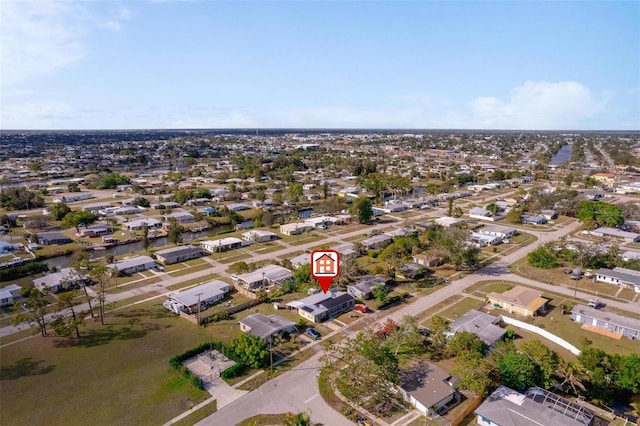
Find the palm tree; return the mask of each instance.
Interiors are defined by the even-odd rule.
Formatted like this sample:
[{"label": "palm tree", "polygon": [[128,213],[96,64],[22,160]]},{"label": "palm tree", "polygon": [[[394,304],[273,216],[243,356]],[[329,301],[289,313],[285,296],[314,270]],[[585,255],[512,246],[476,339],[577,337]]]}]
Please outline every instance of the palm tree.
[{"label": "palm tree", "polygon": [[567,362],[562,360],[559,365],[557,371],[556,369],[556,374],[563,380],[558,387],[562,388],[566,384],[568,384],[576,395],[578,394],[577,388],[583,391],[587,390],[586,389],[582,382],[584,378],[584,369],[580,364],[572,362]]}]

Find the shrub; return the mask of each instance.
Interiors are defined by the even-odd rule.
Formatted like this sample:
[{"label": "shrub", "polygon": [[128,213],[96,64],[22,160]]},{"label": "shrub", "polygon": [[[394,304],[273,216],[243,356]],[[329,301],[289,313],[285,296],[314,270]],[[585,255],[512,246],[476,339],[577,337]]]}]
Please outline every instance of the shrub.
[{"label": "shrub", "polygon": [[22,265],[1,270],[0,271],[0,281],[8,281],[38,273],[47,271],[49,267],[45,264],[40,262],[32,262]]}]

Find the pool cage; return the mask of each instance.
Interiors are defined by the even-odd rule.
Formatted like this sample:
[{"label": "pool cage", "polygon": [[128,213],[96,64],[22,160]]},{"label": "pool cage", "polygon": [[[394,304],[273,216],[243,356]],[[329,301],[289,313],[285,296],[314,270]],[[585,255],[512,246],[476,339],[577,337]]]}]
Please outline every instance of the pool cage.
[{"label": "pool cage", "polygon": [[568,417],[573,419],[581,424],[588,426],[592,424],[594,417],[593,413],[576,403],[570,401],[544,389],[537,387],[530,387],[525,393],[526,398],[528,398],[550,409],[560,413]]}]

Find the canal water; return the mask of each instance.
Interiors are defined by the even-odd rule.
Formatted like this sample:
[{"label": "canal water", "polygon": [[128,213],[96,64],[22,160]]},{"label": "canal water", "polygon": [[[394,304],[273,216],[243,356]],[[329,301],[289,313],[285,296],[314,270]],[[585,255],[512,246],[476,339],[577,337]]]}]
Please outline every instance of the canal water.
[{"label": "canal water", "polygon": [[572,144],[568,144],[561,147],[559,151],[550,159],[549,165],[554,166],[558,166],[570,160],[572,152]]},{"label": "canal water", "polygon": [[[99,259],[111,254],[118,256],[135,253],[143,250],[143,246],[142,241],[137,241],[132,243],[109,247],[103,250],[97,250],[89,251],[91,259]],[[226,226],[220,226],[194,233],[186,232],[182,234],[183,242],[187,243],[193,240],[209,236],[213,236],[218,233],[224,231],[230,230],[233,228],[230,225]],[[48,265],[50,269],[54,267],[62,268],[66,267],[75,262],[73,255],[61,256],[43,260],[41,261]],[[150,239],[150,248],[157,248],[170,244],[166,236],[153,239]]]}]

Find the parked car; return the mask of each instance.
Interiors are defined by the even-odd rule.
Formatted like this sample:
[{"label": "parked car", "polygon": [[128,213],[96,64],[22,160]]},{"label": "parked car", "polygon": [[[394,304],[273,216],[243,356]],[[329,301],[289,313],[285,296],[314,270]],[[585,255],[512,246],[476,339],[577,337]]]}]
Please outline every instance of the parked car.
[{"label": "parked car", "polygon": [[308,334],[314,339],[312,340],[317,340],[321,337],[320,333],[315,330],[314,328],[310,327],[305,330],[307,334]]},{"label": "parked car", "polygon": [[587,277],[593,277],[594,275],[592,270],[588,269],[586,271],[585,269],[584,276]]},{"label": "parked car", "polygon": [[592,299],[588,302],[588,306],[593,308],[598,309],[605,306],[605,303],[600,300],[597,297]]},{"label": "parked car", "polygon": [[363,304],[356,304],[354,307],[354,309],[360,312],[365,313],[369,312],[367,305]]}]

